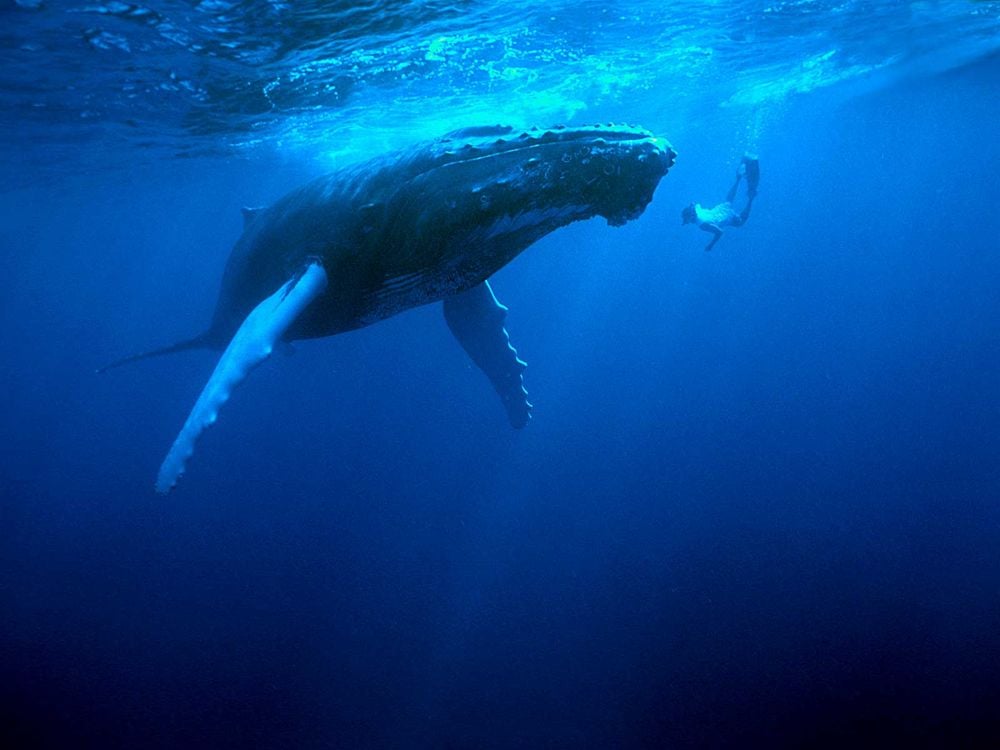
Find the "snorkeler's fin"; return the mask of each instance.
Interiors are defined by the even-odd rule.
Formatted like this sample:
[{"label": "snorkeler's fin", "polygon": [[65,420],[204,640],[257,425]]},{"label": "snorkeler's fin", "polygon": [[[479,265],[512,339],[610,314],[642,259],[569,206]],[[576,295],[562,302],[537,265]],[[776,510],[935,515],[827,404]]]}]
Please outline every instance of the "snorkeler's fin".
[{"label": "snorkeler's fin", "polygon": [[745,174],[747,181],[748,194],[752,199],[757,193],[760,176],[759,163],[759,159],[754,155],[749,153],[743,156],[742,162],[745,170]]},{"label": "snorkeler's fin", "polygon": [[516,428],[525,427],[530,419],[532,406],[528,401],[522,377],[527,364],[519,358],[515,349],[510,343],[508,334],[504,326],[507,308],[496,299],[488,280],[470,289],[445,299],[443,303],[444,316],[452,333],[473,361],[488,377],[500,397],[505,408],[511,425]]},{"label": "snorkeler's fin", "polygon": [[268,357],[288,329],[310,302],[323,293],[327,285],[327,275],[322,265],[315,260],[277,291],[254,308],[241,325],[226,349],[161,466],[155,486],[158,493],[165,494],[171,490],[184,471],[186,461],[193,453],[196,440],[204,430],[216,421],[219,409],[229,398],[233,390],[253,368]]}]

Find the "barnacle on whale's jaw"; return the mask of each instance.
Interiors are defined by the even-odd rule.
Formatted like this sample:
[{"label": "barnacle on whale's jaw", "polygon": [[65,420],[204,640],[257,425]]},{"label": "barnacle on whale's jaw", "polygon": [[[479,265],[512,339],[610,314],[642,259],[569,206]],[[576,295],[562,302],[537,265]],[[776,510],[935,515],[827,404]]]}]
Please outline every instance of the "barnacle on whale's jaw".
[{"label": "barnacle on whale's jaw", "polygon": [[666,141],[640,127],[610,124],[519,131],[503,126],[469,128],[453,132],[438,141],[440,150],[427,169],[439,169],[448,174],[448,184],[467,186],[476,197],[483,212],[509,216],[529,212],[539,215],[554,212],[573,212],[573,219],[601,214],[611,225],[620,225],[639,216],[651,200],[656,187],[675,161],[676,153]]}]

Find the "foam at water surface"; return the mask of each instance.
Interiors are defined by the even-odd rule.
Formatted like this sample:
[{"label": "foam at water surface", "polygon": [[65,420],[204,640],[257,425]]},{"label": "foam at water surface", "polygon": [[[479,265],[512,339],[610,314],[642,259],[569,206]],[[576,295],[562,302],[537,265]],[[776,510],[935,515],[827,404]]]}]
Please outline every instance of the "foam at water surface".
[{"label": "foam at water surface", "polygon": [[[500,121],[516,126],[589,119],[602,112],[633,116],[660,130],[663,107],[674,113],[708,106],[758,107],[796,94],[856,80],[943,68],[995,52],[1000,46],[1000,2],[871,5],[866,2],[635,2],[615,8],[602,3],[487,2],[463,8],[451,3],[398,3],[394,4],[234,2],[227,1],[64,4],[20,0],[5,13],[7,32],[0,44],[0,127],[16,147],[0,157],[22,159],[25,133],[42,146],[30,156],[33,164],[49,161],[63,169],[82,143],[108,143],[96,164],[128,163],[144,151],[156,158],[272,148],[325,154],[334,162],[436,136],[460,127]],[[635,113],[641,98],[649,112]]]}]

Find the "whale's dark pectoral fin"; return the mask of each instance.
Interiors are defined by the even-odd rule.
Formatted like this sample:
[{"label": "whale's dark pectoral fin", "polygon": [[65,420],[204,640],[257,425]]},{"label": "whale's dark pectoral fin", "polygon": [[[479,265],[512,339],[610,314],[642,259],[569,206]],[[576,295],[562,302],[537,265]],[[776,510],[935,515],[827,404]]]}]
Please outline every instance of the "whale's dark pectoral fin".
[{"label": "whale's dark pectoral fin", "polygon": [[519,358],[504,327],[507,308],[497,300],[488,282],[484,282],[473,288],[444,300],[443,307],[446,321],[451,331],[472,360],[488,377],[502,400],[512,426],[516,428],[524,428],[530,419],[532,406],[527,399],[527,393],[523,386],[522,374],[527,364]]},{"label": "whale's dark pectoral fin", "polygon": [[310,302],[323,293],[327,285],[327,274],[320,263],[314,261],[277,291],[254,308],[237,331],[212,374],[161,466],[155,486],[158,493],[164,494],[170,491],[184,471],[186,461],[193,453],[196,440],[204,430],[216,421],[219,409],[229,398],[233,390],[253,368],[268,357],[285,332]]}]

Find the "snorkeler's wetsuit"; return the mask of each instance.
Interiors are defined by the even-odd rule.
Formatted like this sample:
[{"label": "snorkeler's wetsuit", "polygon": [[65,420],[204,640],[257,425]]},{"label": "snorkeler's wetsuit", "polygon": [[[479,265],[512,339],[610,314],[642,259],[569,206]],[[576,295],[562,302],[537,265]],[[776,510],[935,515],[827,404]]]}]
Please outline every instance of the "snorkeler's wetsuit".
[{"label": "snorkeler's wetsuit", "polygon": [[732,207],[731,203],[727,201],[719,204],[710,209],[706,209],[699,204],[695,204],[694,211],[699,225],[706,224],[712,224],[719,227],[730,225],[731,226],[740,226],[743,222],[740,216]]}]

